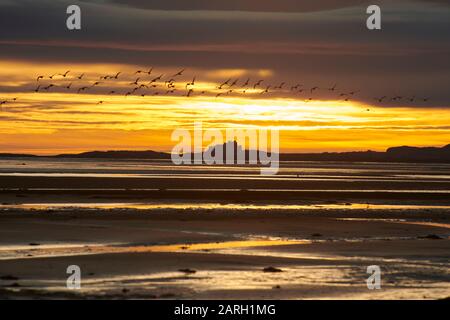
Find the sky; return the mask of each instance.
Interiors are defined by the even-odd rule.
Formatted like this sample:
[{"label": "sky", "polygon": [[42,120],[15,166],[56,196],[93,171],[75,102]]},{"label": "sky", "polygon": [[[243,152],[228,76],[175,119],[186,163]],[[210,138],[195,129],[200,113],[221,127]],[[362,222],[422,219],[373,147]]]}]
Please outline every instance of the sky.
[{"label": "sky", "polygon": [[[397,145],[442,146],[450,142],[450,0],[420,0],[376,1],[382,11],[382,30],[371,31],[366,28],[366,9],[373,1],[353,0],[332,1],[266,0],[171,0],[108,0],[86,1],[38,0],[0,0],[0,103],[5,100],[0,109],[0,152],[51,154],[97,150],[149,150],[170,151],[176,143],[170,140],[172,131],[179,128],[192,128],[195,121],[202,121],[204,128],[218,129],[235,128],[267,128],[280,130],[280,147],[283,152],[311,152],[365,150],[382,150]],[[72,4],[81,6],[82,30],[71,31],[66,28],[66,7]],[[110,78],[120,71],[118,79]],[[105,80],[99,78],[106,75],[111,77]],[[173,87],[166,87],[170,79]],[[132,92],[133,87],[144,86]],[[54,87],[43,89],[52,83]]]}]

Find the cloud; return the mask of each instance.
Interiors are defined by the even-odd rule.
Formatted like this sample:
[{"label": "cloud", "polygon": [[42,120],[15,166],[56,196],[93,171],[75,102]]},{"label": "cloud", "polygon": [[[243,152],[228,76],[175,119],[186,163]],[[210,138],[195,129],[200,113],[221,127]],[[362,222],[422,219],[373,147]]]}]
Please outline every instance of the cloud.
[{"label": "cloud", "polygon": [[[450,34],[450,13],[439,6],[449,2],[437,1],[433,3],[400,1],[383,7],[383,31],[370,33],[365,27],[366,13],[360,8],[366,1],[225,1],[126,1],[118,0],[110,1],[78,2],[82,8],[82,31],[70,32],[65,27],[65,9],[68,1],[42,1],[18,0],[13,3],[2,2],[0,13],[0,58],[5,61],[16,60],[65,64],[92,64],[107,63],[149,66],[160,68],[177,68],[181,66],[201,72],[220,70],[271,70],[270,81],[306,81],[323,86],[338,82],[341,88],[365,87],[368,92],[365,101],[373,101],[375,95],[393,91],[406,95],[415,92],[424,96],[434,96],[433,104],[439,106],[449,104],[450,96],[445,84],[450,82]],[[188,12],[181,10],[185,3],[212,11]],[[230,12],[222,6],[231,6],[240,10],[248,8],[249,12]],[[163,11],[155,11],[159,6],[168,6]],[[253,12],[252,7],[264,12]],[[6,91],[16,90],[7,86]]]}]

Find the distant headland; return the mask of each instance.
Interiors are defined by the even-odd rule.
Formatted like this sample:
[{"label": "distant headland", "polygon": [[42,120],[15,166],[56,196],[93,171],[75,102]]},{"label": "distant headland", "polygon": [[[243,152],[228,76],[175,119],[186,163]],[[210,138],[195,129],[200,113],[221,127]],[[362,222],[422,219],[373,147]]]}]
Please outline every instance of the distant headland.
[{"label": "distant headland", "polygon": [[[442,147],[420,147],[402,146],[389,148],[384,152],[371,151],[339,152],[309,153],[280,153],[279,157],[281,161],[331,161],[354,162],[422,162],[450,163],[450,144]],[[0,153],[0,158],[63,158],[86,159],[103,159],[111,160],[115,159],[154,160],[170,160],[172,154],[148,150],[146,151],[93,151],[74,154],[62,154],[51,156],[40,156],[29,154]],[[248,153],[248,149],[244,152]]]}]

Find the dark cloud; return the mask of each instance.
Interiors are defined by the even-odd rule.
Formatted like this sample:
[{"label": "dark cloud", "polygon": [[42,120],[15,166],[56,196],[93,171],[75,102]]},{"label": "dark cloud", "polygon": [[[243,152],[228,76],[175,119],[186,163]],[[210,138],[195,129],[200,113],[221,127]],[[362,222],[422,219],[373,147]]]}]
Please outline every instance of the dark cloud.
[{"label": "dark cloud", "polygon": [[[416,91],[425,96],[432,96],[434,106],[448,106],[450,98],[446,83],[450,83],[450,12],[439,5],[449,1],[419,2],[401,1],[392,6],[383,7],[383,31],[370,32],[365,27],[366,14],[361,5],[366,1],[225,1],[138,1],[78,2],[82,8],[82,31],[70,32],[65,28],[66,6],[75,2],[18,0],[9,4],[4,1],[0,11],[0,58],[42,62],[77,63],[115,63],[176,68],[182,66],[200,71],[214,69],[271,69],[274,73],[270,81],[297,81],[327,85],[338,82],[341,88],[363,87],[367,92],[367,101],[384,92],[408,95]],[[206,10],[241,10],[255,8],[266,13],[248,12],[187,12],[166,10],[180,9],[187,4]],[[144,7],[148,9],[163,9],[167,11],[137,10]],[[340,10],[317,12],[336,8]],[[225,5],[236,9],[221,8]],[[298,13],[305,11],[316,11],[311,13]],[[283,11],[295,13],[279,13]]]},{"label": "dark cloud", "polygon": [[[350,7],[368,5],[373,4],[373,1],[367,0],[316,0],[312,1],[304,0],[228,0],[169,0],[110,0],[109,3],[143,9],[171,11],[196,11],[200,10],[205,11],[238,11],[261,12],[311,12],[332,10]],[[449,5],[450,1],[446,0],[429,0],[426,2],[432,2]],[[381,0],[375,4],[389,3],[389,1]]]}]

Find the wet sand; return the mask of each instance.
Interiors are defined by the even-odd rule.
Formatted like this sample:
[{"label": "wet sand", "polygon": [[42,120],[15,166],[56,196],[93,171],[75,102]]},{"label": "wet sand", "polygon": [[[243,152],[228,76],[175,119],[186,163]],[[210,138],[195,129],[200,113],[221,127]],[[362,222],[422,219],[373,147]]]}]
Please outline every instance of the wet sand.
[{"label": "wet sand", "polygon": [[[450,209],[410,209],[398,210],[376,209],[309,209],[275,210],[188,209],[40,208],[35,210],[14,208],[0,210],[0,292],[1,298],[136,298],[159,299],[421,299],[442,299],[450,296],[450,275],[449,271],[450,247]],[[66,268],[73,264],[81,266],[82,290],[66,289]],[[366,285],[368,265],[380,265],[382,272],[382,290],[369,290]],[[279,268],[282,272],[263,272],[266,267]]]},{"label": "wet sand", "polygon": [[[450,297],[450,166],[442,164],[400,164],[283,162],[278,176],[261,177],[258,168],[188,166],[174,167],[170,162],[12,159],[0,161],[0,298],[17,299],[27,298],[84,299],[90,298],[203,299],[440,299]],[[80,265],[82,279],[81,290],[66,289],[66,270],[69,265]],[[381,267],[381,290],[369,290],[366,285],[367,269],[371,264]]]}]

